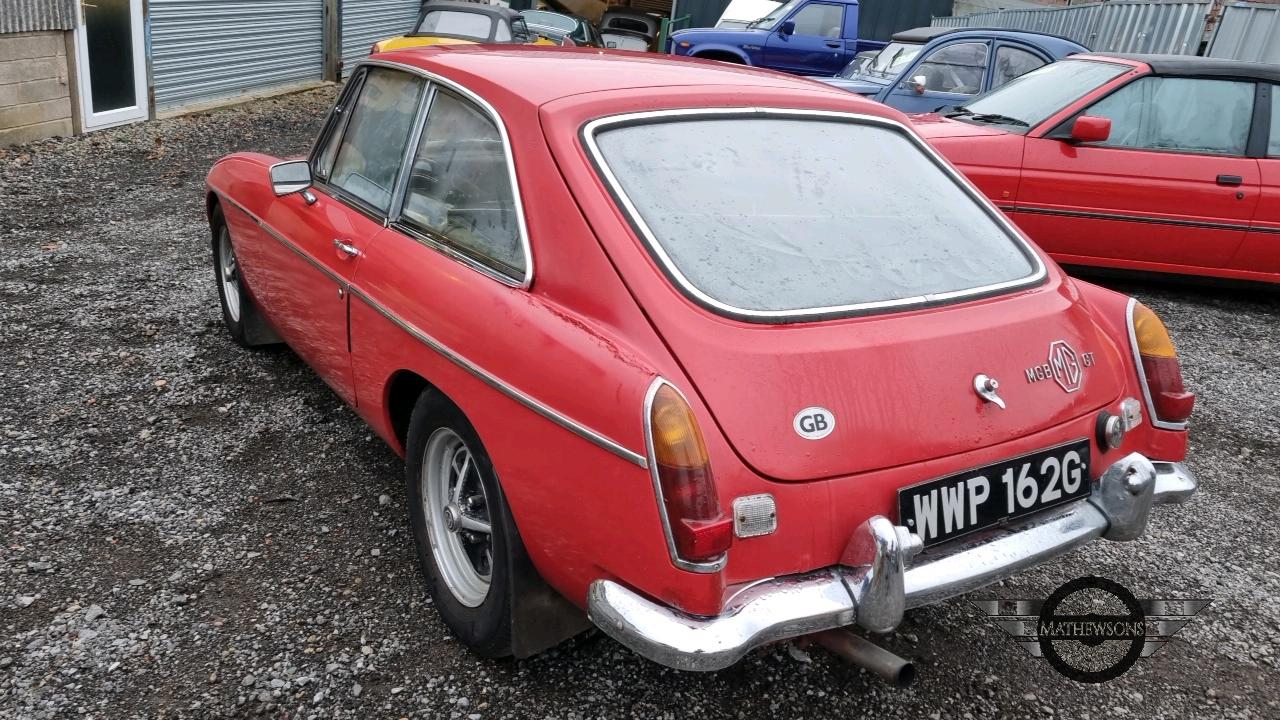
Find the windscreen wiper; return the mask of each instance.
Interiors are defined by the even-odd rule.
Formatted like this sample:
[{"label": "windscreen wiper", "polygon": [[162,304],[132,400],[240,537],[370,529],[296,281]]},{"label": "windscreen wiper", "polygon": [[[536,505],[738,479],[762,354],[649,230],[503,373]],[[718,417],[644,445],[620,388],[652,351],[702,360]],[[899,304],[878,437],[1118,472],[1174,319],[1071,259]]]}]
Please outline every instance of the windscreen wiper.
[{"label": "windscreen wiper", "polygon": [[987,122],[1012,125],[1025,127],[1029,127],[1029,123],[1021,119],[999,114],[992,113],[982,114],[974,114],[970,111],[966,111],[969,115],[971,119],[981,122]]}]

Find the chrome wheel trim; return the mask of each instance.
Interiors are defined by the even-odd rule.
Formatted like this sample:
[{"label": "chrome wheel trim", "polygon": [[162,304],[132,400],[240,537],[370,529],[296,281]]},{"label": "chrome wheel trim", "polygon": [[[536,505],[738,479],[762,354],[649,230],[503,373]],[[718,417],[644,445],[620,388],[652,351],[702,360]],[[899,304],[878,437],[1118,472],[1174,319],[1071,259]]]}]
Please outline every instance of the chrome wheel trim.
[{"label": "chrome wheel trim", "polygon": [[438,428],[428,439],[424,453],[419,482],[422,506],[435,563],[442,580],[457,601],[466,607],[479,607],[487,596],[491,582],[493,561],[492,532],[487,495],[472,453],[462,438],[450,428]]},{"label": "chrome wheel trim", "polygon": [[218,266],[219,278],[222,286],[224,302],[229,316],[234,322],[239,322],[241,313],[241,294],[238,271],[238,265],[227,228],[225,226],[220,229],[218,247]]}]

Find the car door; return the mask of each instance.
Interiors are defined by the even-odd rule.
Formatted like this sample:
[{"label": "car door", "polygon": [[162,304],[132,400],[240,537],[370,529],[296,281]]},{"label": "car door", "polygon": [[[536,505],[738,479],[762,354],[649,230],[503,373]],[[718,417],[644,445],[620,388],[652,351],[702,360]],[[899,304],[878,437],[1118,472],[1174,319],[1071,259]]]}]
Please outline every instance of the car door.
[{"label": "car door", "polygon": [[986,76],[991,45],[988,41],[959,40],[943,44],[923,54],[898,78],[885,103],[904,112],[931,112],[944,105],[960,105],[981,92]]},{"label": "car door", "polygon": [[794,30],[789,35],[776,30],[770,35],[765,47],[765,62],[768,67],[804,74],[832,76],[844,66],[846,59],[846,46],[843,33],[844,21],[844,5],[821,2],[810,2],[801,7],[786,20],[794,23]]},{"label": "car door", "polygon": [[1245,271],[1280,274],[1280,85],[1259,84],[1259,112],[1255,117],[1255,133],[1259,136],[1258,147],[1263,149],[1259,154],[1260,185],[1259,202],[1245,241],[1237,252],[1231,264],[1233,268]]},{"label": "car door", "polygon": [[355,85],[336,111],[312,163],[315,185],[310,192],[279,197],[268,220],[285,242],[274,244],[268,263],[279,270],[279,281],[273,284],[270,295],[276,328],[286,342],[348,403],[357,404],[348,346],[348,291],[365,252],[384,227],[384,221],[423,91],[423,81],[409,74],[387,68],[362,69],[352,81]]},{"label": "car door", "polygon": [[1016,209],[1018,224],[1044,248],[1064,262],[1088,258],[1091,264],[1111,264],[1177,271],[1226,266],[1242,242],[1260,195],[1258,161],[1245,156],[1253,112],[1255,83],[1228,79],[1142,75],[1079,112],[1111,119],[1111,131],[1107,141],[1077,144],[1066,141],[1076,114],[1044,136],[1028,138],[1024,148],[1023,175]]}]

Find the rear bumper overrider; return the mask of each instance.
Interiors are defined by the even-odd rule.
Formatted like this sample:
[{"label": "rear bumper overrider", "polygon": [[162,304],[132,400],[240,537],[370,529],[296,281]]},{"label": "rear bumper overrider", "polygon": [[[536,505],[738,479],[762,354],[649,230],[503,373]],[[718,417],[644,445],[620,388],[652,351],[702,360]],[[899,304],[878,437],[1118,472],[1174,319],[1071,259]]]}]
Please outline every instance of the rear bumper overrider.
[{"label": "rear bumper overrider", "polygon": [[1198,480],[1183,463],[1152,462],[1137,452],[1108,467],[1088,498],[921,552],[918,538],[881,515],[870,518],[855,531],[839,565],[814,572],[762,580],[738,592],[717,616],[695,616],[653,601],[611,580],[598,580],[591,585],[588,596],[588,617],[604,632],[646,658],[677,669],[710,671],[728,667],[753,648],[780,640],[854,624],[874,632],[887,632],[898,626],[906,609],[927,605],[983,587],[1097,539],[1131,541],[1144,533],[1152,504],[1183,503],[1197,490]]}]

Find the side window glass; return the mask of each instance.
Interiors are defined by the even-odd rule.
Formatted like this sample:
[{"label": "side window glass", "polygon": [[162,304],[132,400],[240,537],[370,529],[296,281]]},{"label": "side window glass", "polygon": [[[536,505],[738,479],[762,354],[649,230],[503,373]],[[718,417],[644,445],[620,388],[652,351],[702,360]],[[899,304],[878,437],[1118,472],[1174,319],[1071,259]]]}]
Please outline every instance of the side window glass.
[{"label": "side window glass", "polygon": [[1271,121],[1269,137],[1268,157],[1280,157],[1280,85],[1273,85],[1271,88]]},{"label": "side window glass", "polygon": [[315,159],[312,170],[314,176],[322,180],[327,180],[339,145],[342,139],[350,114],[350,108],[359,91],[359,86],[363,81],[366,71],[362,68],[356,71],[348,81],[346,88],[340,97],[326,129],[327,134],[323,140],[324,144]]},{"label": "side window glass", "polygon": [[522,276],[526,268],[506,155],[499,131],[491,119],[472,104],[442,88],[437,92],[429,110],[423,134],[415,156],[402,212],[405,221],[451,247],[487,264],[497,264],[499,269],[508,274]]},{"label": "side window glass", "polygon": [[1001,46],[996,51],[992,82],[990,89],[998,88],[1011,80],[1046,64],[1044,60],[1032,53],[1010,46]]},{"label": "side window glass", "polygon": [[925,58],[920,64],[914,74],[925,76],[925,90],[932,91],[972,95],[980,92],[983,77],[986,69],[988,46],[984,43],[955,43],[938,49]]},{"label": "side window glass", "polygon": [[832,38],[841,38],[843,6],[821,3],[810,3],[794,16],[795,25],[794,34]]},{"label": "side window glass", "polygon": [[1112,119],[1111,136],[1101,145],[1141,149],[1168,150],[1231,155],[1244,155],[1251,121],[1254,97],[1254,84],[1250,82],[1193,78],[1173,78],[1148,76],[1132,82],[1092,106],[1085,113]]},{"label": "side window glass", "polygon": [[423,89],[423,81],[404,72],[383,68],[369,70],[358,98],[349,110],[350,116],[329,179],[330,184],[384,212],[388,209],[394,185],[405,153]]}]

